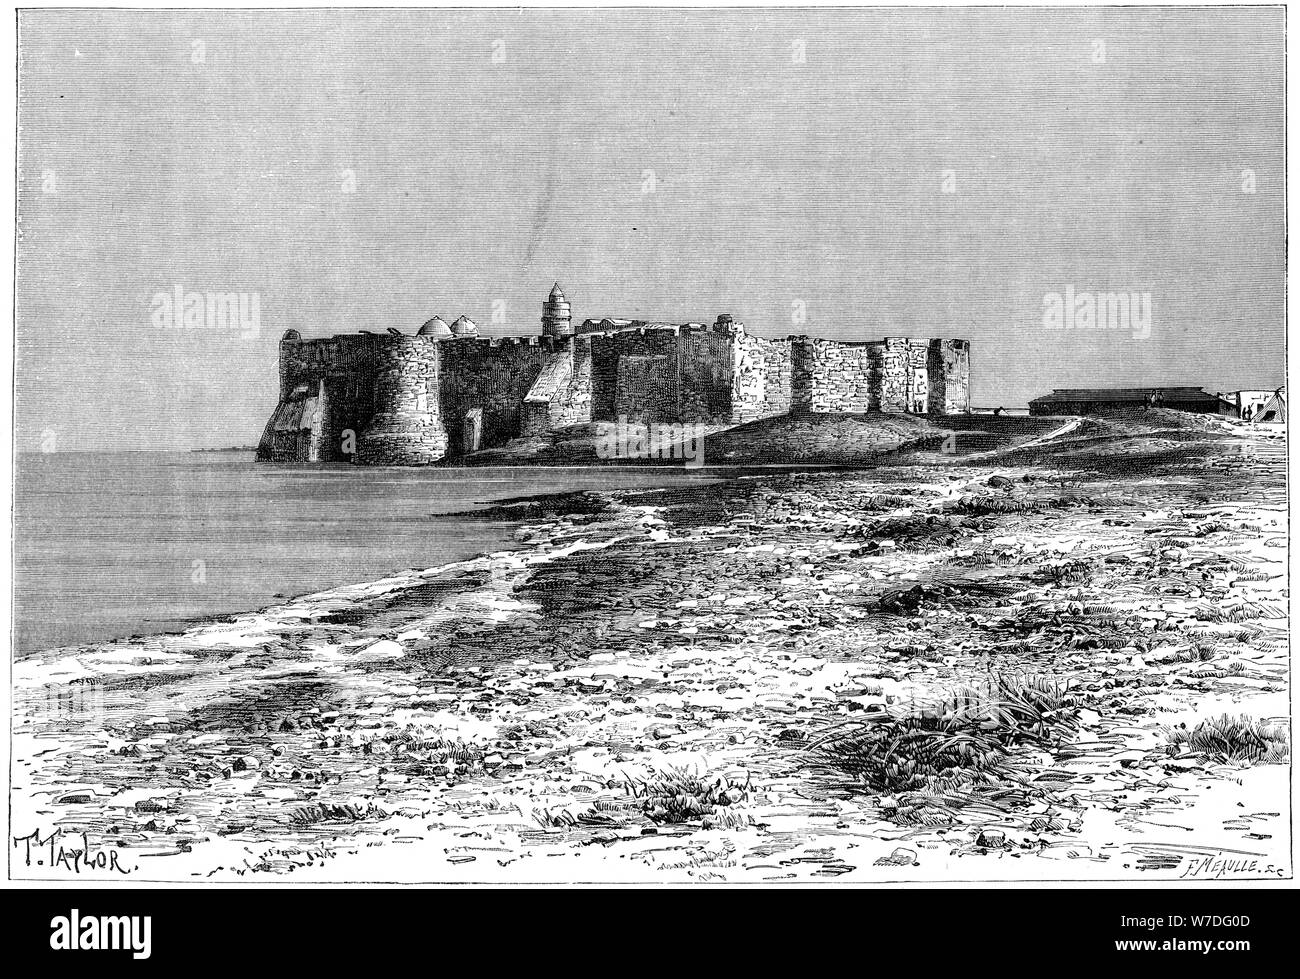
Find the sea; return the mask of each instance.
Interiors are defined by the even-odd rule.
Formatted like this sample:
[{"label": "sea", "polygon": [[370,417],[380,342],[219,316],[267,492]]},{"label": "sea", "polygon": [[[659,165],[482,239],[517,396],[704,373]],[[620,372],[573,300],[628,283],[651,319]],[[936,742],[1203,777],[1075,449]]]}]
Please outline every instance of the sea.
[{"label": "sea", "polygon": [[434,567],[513,546],[515,525],[475,514],[506,499],[585,490],[650,488],[718,478],[707,470],[663,467],[617,468],[366,468],[343,465],[298,466],[256,463],[250,451],[22,453],[16,459],[14,483],[14,655],[18,657],[57,647],[181,630],[195,622],[265,607],[286,598],[383,577],[394,572]]}]

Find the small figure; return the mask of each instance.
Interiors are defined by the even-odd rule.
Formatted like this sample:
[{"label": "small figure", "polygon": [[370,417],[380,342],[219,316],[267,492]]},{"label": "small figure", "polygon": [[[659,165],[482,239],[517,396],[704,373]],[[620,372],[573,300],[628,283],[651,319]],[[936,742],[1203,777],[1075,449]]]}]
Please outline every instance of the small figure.
[{"label": "small figure", "polygon": [[1003,413],[1004,409],[1002,406],[998,406],[998,407],[994,409],[993,414],[995,416],[999,416]]}]

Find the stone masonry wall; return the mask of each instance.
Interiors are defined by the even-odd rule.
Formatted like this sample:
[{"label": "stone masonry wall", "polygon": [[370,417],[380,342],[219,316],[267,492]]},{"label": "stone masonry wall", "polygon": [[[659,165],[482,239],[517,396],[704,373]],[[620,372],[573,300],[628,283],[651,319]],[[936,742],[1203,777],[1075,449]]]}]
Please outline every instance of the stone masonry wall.
[{"label": "stone masonry wall", "polygon": [[969,344],[963,339],[934,339],[929,341],[928,370],[931,381],[929,408],[930,413],[948,414],[968,412],[970,403],[969,394]]},{"label": "stone masonry wall", "polygon": [[374,390],[375,412],[368,427],[361,433],[358,442],[358,463],[375,465],[418,465],[439,461],[447,452],[448,440],[439,403],[439,368],[438,345],[432,338],[420,336],[389,336],[379,348]]},{"label": "stone masonry wall", "polygon": [[464,442],[467,413],[476,408],[481,410],[481,448],[496,447],[523,434],[524,402],[547,362],[558,351],[564,351],[566,342],[564,338],[531,336],[527,337],[444,339],[437,344],[440,354],[440,405],[448,437],[447,452],[452,455],[462,454],[467,448]]},{"label": "stone masonry wall", "polygon": [[[316,340],[285,338],[280,345],[280,398],[258,446],[259,460],[308,462],[347,461],[352,457],[343,450],[354,445],[361,432],[370,424],[374,409],[374,391],[379,337],[372,334],[351,334]],[[352,439],[344,438],[350,430]]]},{"label": "stone masonry wall", "polygon": [[572,379],[573,358],[569,348],[564,347],[549,354],[532,386],[525,397],[521,410],[521,434],[527,436],[538,436],[558,426],[553,421],[553,415],[559,414],[563,409]]},{"label": "stone masonry wall", "polygon": [[878,405],[880,411],[898,413],[908,411],[908,385],[907,381],[909,354],[905,340],[901,338],[887,338],[882,342],[879,362]]},{"label": "stone masonry wall", "polygon": [[790,340],[772,340],[748,335],[738,323],[732,335],[732,421],[741,424],[788,413],[791,409],[792,362],[792,346]]},{"label": "stone masonry wall", "polygon": [[678,421],[680,414],[680,354],[678,329],[674,327],[647,327],[591,336],[592,364],[592,420],[616,421],[621,417],[640,424]]},{"label": "stone masonry wall", "polygon": [[568,387],[550,405],[549,422],[552,429],[591,422],[592,418],[593,381],[592,376],[592,352],[589,338],[577,338],[572,342],[571,367]]},{"label": "stone masonry wall", "polygon": [[523,435],[534,436],[553,430],[590,421],[592,391],[590,342],[588,338],[578,338],[550,353],[522,406],[521,429]]},{"label": "stone masonry wall", "polygon": [[876,384],[875,378],[879,356],[879,345],[874,343],[843,343],[810,337],[792,337],[792,412],[865,412],[878,407],[874,391]]},{"label": "stone masonry wall", "polygon": [[927,412],[931,393],[930,379],[928,371],[929,355],[929,341],[906,339],[904,343],[906,352],[905,359],[905,410],[912,413],[922,414]]},{"label": "stone masonry wall", "polygon": [[733,410],[732,396],[733,386],[732,339],[728,329],[692,324],[690,328],[683,327],[679,335],[681,353],[680,408],[678,421],[685,423],[724,423],[732,420]]},{"label": "stone masonry wall", "polygon": [[969,345],[966,340],[895,338],[855,344],[804,336],[775,341],[747,335],[741,325],[721,316],[715,325],[636,324],[576,337],[465,338],[359,334],[304,341],[291,332],[280,345],[280,396],[259,444],[258,459],[307,462],[349,460],[365,464],[423,464],[476,449],[498,446],[515,437],[587,422],[626,419],[640,423],[743,423],[792,412],[906,412],[955,413],[969,411]]}]

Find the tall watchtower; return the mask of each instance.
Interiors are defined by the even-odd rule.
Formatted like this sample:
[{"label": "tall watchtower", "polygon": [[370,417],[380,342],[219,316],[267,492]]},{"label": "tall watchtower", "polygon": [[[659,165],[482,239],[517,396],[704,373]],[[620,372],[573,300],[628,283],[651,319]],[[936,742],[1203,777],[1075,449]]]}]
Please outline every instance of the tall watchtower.
[{"label": "tall watchtower", "polygon": [[573,336],[570,306],[557,282],[550,293],[542,308],[542,329],[543,335],[562,337]]}]

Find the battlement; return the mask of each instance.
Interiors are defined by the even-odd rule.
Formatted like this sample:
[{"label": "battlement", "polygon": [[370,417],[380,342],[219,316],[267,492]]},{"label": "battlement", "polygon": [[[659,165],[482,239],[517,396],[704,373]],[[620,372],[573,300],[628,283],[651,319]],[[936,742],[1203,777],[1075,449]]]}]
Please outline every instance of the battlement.
[{"label": "battlement", "polygon": [[752,336],[729,313],[720,314],[712,324],[615,318],[587,319],[574,331],[568,302],[557,283],[543,304],[540,335],[483,338],[465,315],[450,325],[435,315],[413,335],[394,329],[304,339],[297,330],[288,330],[280,342],[280,394],[259,446],[258,459],[409,465],[434,462],[569,425],[623,418],[644,423],[736,424],[796,412],[864,412],[955,413],[969,411],[969,345],[965,339],[921,339],[902,337],[847,341],[798,334],[776,339]]}]

